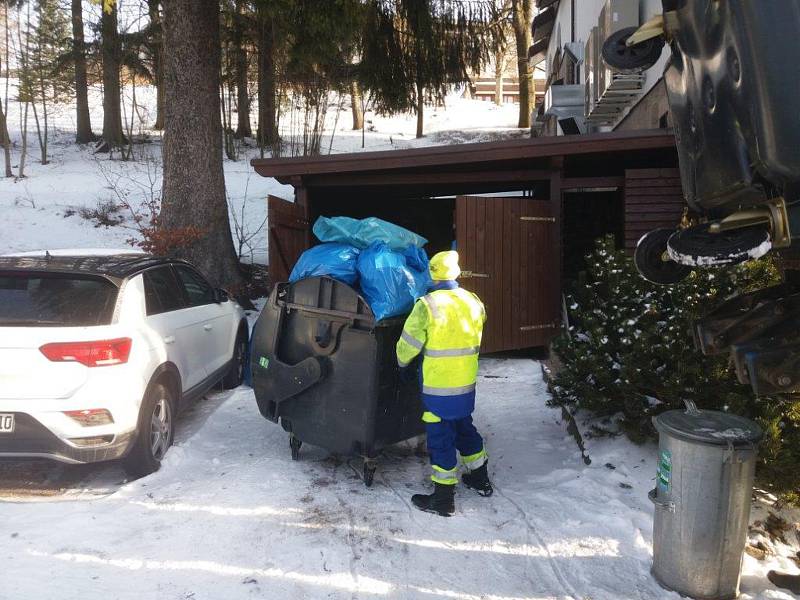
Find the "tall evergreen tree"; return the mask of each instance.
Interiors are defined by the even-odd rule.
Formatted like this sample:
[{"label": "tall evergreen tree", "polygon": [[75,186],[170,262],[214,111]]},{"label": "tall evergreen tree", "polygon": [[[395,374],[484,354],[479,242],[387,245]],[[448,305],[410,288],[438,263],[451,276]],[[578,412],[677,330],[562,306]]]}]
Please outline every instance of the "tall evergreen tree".
[{"label": "tall evergreen tree", "polygon": [[204,270],[216,285],[236,285],[242,281],[230,231],[222,159],[222,130],[220,112],[220,73],[221,63],[220,12],[217,0],[164,0],[163,41],[169,52],[164,53],[165,109],[165,131],[163,147],[163,179],[162,202],[159,224],[162,237],[173,240],[172,253],[190,260]]},{"label": "tall evergreen tree", "polygon": [[[5,177],[13,177],[11,161],[11,147],[10,138],[7,125],[6,111],[8,110],[8,106],[3,104],[2,99],[0,99],[0,143],[3,147],[4,155]],[[10,49],[9,36],[9,21],[8,17],[9,5],[0,5],[2,12],[5,35],[4,44],[6,52],[6,57],[0,56],[0,73],[2,73],[3,65],[3,57],[8,61]],[[5,68],[8,69],[8,64]]]},{"label": "tall evergreen tree", "polygon": [[94,142],[96,138],[92,131],[88,100],[88,83],[82,0],[71,0],[72,34],[72,58],[74,69],[74,76],[76,99],[76,143],[83,144]]},{"label": "tall evergreen tree", "polygon": [[152,69],[152,77],[156,90],[156,117],[153,128],[159,130],[164,129],[164,98],[162,30],[160,8],[160,0],[147,0],[148,10],[148,14],[150,22],[149,28],[148,45],[151,57]]},{"label": "tall evergreen tree", "polygon": [[236,136],[240,138],[252,136],[250,120],[250,101],[248,89],[248,46],[246,40],[247,19],[245,0],[236,0],[231,12],[231,37],[233,57],[234,74],[236,86],[236,103],[238,119],[237,123]]},{"label": "tall evergreen tree", "polygon": [[118,30],[118,9],[115,3],[105,3],[101,18],[101,40],[100,40],[102,60],[103,88],[103,120],[102,143],[98,149],[108,151],[114,148],[121,148],[125,142],[121,113],[121,96],[120,73],[122,58],[122,45]]},{"label": "tall evergreen tree", "polygon": [[278,118],[277,114],[278,104],[277,72],[279,59],[279,40],[283,39],[281,25],[289,8],[285,2],[270,2],[266,0],[256,0],[255,38],[258,51],[257,62],[258,118],[257,138],[259,147],[263,150],[272,147],[278,140]]},{"label": "tall evergreen tree", "polygon": [[71,54],[71,49],[68,18],[61,8],[57,0],[33,0],[36,22],[27,35],[28,55],[20,74],[20,93],[31,102],[41,154],[41,164],[48,164],[49,113],[53,103],[65,100],[72,95],[72,79],[68,72],[58,69],[62,56]]},{"label": "tall evergreen tree", "polygon": [[534,107],[535,93],[533,75],[533,69],[528,61],[527,52],[532,43],[532,27],[534,0],[512,0],[512,20],[516,44],[519,87],[519,111],[518,128],[530,128],[532,123],[532,112]]},{"label": "tall evergreen tree", "polygon": [[356,47],[362,23],[363,3],[359,0],[301,0],[295,3],[292,17],[293,29],[290,43],[287,50],[286,79],[293,92],[293,105],[300,108],[303,123],[302,144],[293,144],[292,152],[306,155],[320,153],[325,118],[330,93],[336,91],[340,97],[352,92],[351,87],[355,70],[350,58],[356,54]]},{"label": "tall evergreen tree", "polygon": [[485,31],[489,5],[487,2],[460,2],[454,0],[368,0],[363,40],[364,48],[360,71],[363,84],[372,92],[377,110],[389,112],[413,110],[417,115],[417,137],[422,137],[424,104],[433,101],[442,101],[448,90],[457,85],[469,82],[469,71],[478,72],[488,58],[489,44]]}]

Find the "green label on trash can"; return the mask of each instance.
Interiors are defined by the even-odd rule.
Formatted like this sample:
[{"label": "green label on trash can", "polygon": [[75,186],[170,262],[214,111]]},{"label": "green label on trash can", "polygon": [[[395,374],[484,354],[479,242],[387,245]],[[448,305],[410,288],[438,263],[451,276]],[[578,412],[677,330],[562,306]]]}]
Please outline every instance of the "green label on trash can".
[{"label": "green label on trash can", "polygon": [[668,451],[662,451],[660,454],[657,476],[657,483],[659,490],[665,492],[669,491],[671,483],[671,472],[672,468],[671,453]]},{"label": "green label on trash can", "polygon": [[268,368],[269,363],[269,359],[263,356],[259,358],[259,366],[264,369]]}]

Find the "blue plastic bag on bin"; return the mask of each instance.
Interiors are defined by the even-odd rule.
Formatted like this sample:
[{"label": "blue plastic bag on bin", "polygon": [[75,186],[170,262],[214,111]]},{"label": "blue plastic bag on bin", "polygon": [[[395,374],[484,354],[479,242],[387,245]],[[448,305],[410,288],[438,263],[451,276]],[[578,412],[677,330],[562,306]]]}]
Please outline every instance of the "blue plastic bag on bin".
[{"label": "blue plastic bag on bin", "polygon": [[405,314],[411,311],[416,300],[427,292],[430,282],[428,260],[424,251],[414,245],[396,252],[383,242],[376,242],[361,252],[358,261],[358,268],[362,294],[370,306],[377,320]]},{"label": "blue plastic bag on bin", "polygon": [[306,278],[320,276],[328,276],[352,286],[358,280],[357,261],[360,250],[348,244],[334,243],[325,243],[313,247],[303,253],[298,260],[291,273],[289,279],[292,283]]},{"label": "blue plastic bag on bin", "polygon": [[313,226],[313,232],[321,242],[337,242],[350,244],[363,250],[375,242],[384,242],[390,249],[401,251],[410,246],[421,248],[427,243],[427,239],[409,230],[378,218],[372,217],[359,220],[347,217],[319,217]]}]

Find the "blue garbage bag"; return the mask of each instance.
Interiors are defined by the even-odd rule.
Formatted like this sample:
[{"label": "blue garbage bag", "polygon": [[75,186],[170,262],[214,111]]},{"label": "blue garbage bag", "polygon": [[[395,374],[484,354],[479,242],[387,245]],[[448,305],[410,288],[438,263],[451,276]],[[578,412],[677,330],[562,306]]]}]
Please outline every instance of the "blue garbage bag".
[{"label": "blue garbage bag", "polygon": [[348,244],[336,243],[324,243],[311,248],[302,254],[295,265],[289,277],[289,282],[295,282],[302,279],[319,276],[329,276],[351,286],[355,284],[358,278],[357,261],[360,250]]},{"label": "blue garbage bag", "polygon": [[411,311],[416,300],[427,292],[430,282],[428,260],[424,250],[415,246],[410,246],[400,251],[394,251],[385,242],[375,242],[361,252],[358,261],[358,269],[362,294],[370,306],[377,320],[405,314]]},{"label": "blue garbage bag", "polygon": [[421,248],[427,243],[427,239],[409,230],[378,218],[372,217],[360,220],[347,217],[319,217],[313,226],[313,232],[321,242],[337,242],[350,244],[360,249],[364,249],[376,242],[384,242],[390,249],[401,251],[410,246]]}]

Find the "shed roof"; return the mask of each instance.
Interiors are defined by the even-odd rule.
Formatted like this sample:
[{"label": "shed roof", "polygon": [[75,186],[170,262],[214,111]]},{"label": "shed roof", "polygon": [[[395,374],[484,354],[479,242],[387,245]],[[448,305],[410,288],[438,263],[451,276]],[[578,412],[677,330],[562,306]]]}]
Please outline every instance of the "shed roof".
[{"label": "shed roof", "polygon": [[497,142],[450,145],[390,151],[366,152],[299,158],[253,159],[251,164],[260,175],[275,178],[282,183],[312,189],[360,190],[379,191],[393,195],[421,194],[426,195],[454,194],[521,189],[527,184],[547,180],[552,172],[560,170],[563,177],[607,177],[624,175],[624,170],[632,168],[665,168],[678,166],[674,135],[668,130],[645,130],[570,136],[542,137]]}]

